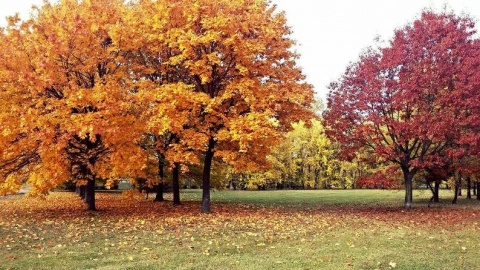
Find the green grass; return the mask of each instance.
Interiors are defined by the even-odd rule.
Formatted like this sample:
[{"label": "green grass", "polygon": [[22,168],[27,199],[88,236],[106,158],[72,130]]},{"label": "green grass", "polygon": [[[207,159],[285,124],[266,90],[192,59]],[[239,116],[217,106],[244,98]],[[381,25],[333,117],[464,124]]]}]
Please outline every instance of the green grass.
[{"label": "green grass", "polygon": [[212,214],[199,214],[201,191],[183,190],[182,194],[183,206],[173,207],[170,202],[156,203],[139,198],[126,200],[119,194],[98,194],[98,212],[87,212],[73,193],[55,193],[44,201],[21,198],[0,199],[0,269],[478,269],[480,262],[478,237],[480,230],[480,202],[461,198],[457,206],[450,206],[451,192],[442,190],[442,202],[430,208],[426,206],[431,193],[424,191],[414,191],[415,208],[409,212],[402,209],[403,191],[355,190],[289,191],[212,191]]},{"label": "green grass", "polygon": [[[211,192],[211,197],[214,202],[238,204],[238,203],[274,207],[291,207],[298,208],[347,206],[352,207],[372,207],[376,206],[393,207],[402,207],[404,202],[405,190],[376,190],[356,189],[354,190],[294,190],[244,191],[223,190]],[[431,198],[431,191],[423,189],[421,190],[414,190],[413,196],[414,204],[421,207],[426,206]],[[181,194],[182,200],[197,201],[201,200],[202,193],[201,190],[182,190]],[[440,190],[441,206],[444,207],[449,206],[453,197],[453,192],[449,190]],[[474,200],[464,200],[460,197],[458,205],[465,205],[476,204]]]}]

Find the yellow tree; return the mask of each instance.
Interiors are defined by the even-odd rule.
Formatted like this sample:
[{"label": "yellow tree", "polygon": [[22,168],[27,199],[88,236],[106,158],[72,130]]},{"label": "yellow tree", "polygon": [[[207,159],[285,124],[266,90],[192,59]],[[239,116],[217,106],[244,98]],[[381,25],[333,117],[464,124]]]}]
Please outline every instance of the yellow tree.
[{"label": "yellow tree", "polygon": [[308,126],[302,121],[292,124],[293,130],[287,133],[284,140],[276,147],[268,157],[272,167],[265,173],[265,177],[270,178],[275,178],[278,183],[285,187],[301,186],[303,188],[343,188],[352,187],[354,183],[359,177],[358,170],[361,163],[344,161],[338,156],[338,145],[332,141],[327,137],[321,120],[313,119]]},{"label": "yellow tree", "polygon": [[[120,47],[129,45],[139,54],[138,48],[145,48],[150,61],[144,61],[146,73],[155,74],[155,80],[143,80],[143,87],[153,100],[157,101],[157,112],[150,125],[154,127],[163,126],[159,131],[169,130],[181,138],[171,148],[180,148],[175,155],[182,155],[185,162],[198,162],[198,157],[194,157],[195,150],[202,152],[204,162],[203,181],[202,212],[210,212],[210,173],[214,154],[239,170],[247,170],[266,166],[265,157],[284,131],[288,130],[292,121],[311,118],[312,87],[304,82],[304,77],[295,62],[298,56],[291,50],[294,43],[290,38],[290,30],[286,25],[285,15],[277,11],[269,1],[257,0],[212,1],[202,0],[172,0],[140,1],[141,12],[136,21],[130,20],[132,24],[131,31],[117,33],[114,39],[124,41]],[[137,42],[134,46],[130,41],[134,38]]]}]

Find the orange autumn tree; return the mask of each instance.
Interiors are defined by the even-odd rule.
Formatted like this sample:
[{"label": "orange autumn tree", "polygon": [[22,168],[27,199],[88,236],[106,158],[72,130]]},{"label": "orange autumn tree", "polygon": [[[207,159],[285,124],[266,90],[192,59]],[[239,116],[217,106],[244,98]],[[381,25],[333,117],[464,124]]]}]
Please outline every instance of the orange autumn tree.
[{"label": "orange autumn tree", "polygon": [[[210,212],[210,172],[214,154],[239,170],[254,170],[268,165],[265,158],[272,147],[293,122],[310,118],[313,92],[296,65],[297,59],[284,14],[277,11],[269,1],[139,1],[128,4],[123,1],[81,1],[65,0],[53,5],[47,3],[35,12],[33,17],[25,22],[12,21],[3,37],[9,45],[1,50],[16,49],[9,59],[2,62],[2,84],[8,97],[13,97],[7,106],[30,108],[20,114],[28,125],[4,134],[3,144],[24,140],[30,142],[8,152],[20,155],[33,154],[29,167],[24,170],[38,190],[44,191],[71,177],[79,184],[87,184],[91,189],[96,175],[139,175],[146,156],[137,143],[143,133],[172,138],[157,148],[173,167],[204,161],[202,212]],[[94,200],[88,207],[94,209]]]},{"label": "orange autumn tree", "polygon": [[[2,111],[2,126],[5,121],[3,117],[12,118],[9,114],[14,111],[22,124],[16,128],[2,133],[1,145],[18,144],[7,149],[1,158],[9,160],[24,156],[17,163],[27,158],[29,153],[34,153],[35,162],[31,162],[20,171],[25,174],[34,192],[44,193],[66,180],[71,179],[79,185],[88,185],[87,199],[88,209],[95,210],[94,184],[96,176],[103,173],[118,174],[133,173],[132,168],[140,167],[145,158],[135,143],[139,133],[137,117],[140,111],[136,105],[135,89],[129,77],[130,71],[121,53],[111,49],[112,40],[108,33],[113,26],[122,23],[122,16],[129,7],[120,0],[82,1],[64,0],[54,4],[45,3],[41,8],[37,8],[29,20],[22,22],[15,18],[10,19],[9,25],[2,35],[3,55],[7,56],[1,60],[1,75],[2,94],[9,100],[3,100],[11,112]],[[111,170],[104,169],[113,166]]]},{"label": "orange autumn tree", "polygon": [[159,134],[166,131],[173,132],[180,139],[172,145],[171,163],[183,158],[182,162],[198,162],[198,157],[192,154],[199,152],[204,163],[203,180],[202,212],[210,212],[210,170],[215,155],[240,170],[254,170],[268,165],[265,159],[270,149],[290,126],[291,122],[308,119],[312,116],[311,107],[313,92],[311,86],[305,83],[300,69],[296,66],[297,54],[293,52],[294,41],[290,37],[290,30],[286,25],[285,15],[277,11],[270,1],[250,0],[220,0],[216,1],[198,0],[171,0],[149,1],[140,1],[139,11],[128,20],[127,31],[117,31],[113,38],[124,49],[129,48],[136,55],[143,55],[143,68],[138,67],[145,74],[137,86],[156,111],[149,124]]}]

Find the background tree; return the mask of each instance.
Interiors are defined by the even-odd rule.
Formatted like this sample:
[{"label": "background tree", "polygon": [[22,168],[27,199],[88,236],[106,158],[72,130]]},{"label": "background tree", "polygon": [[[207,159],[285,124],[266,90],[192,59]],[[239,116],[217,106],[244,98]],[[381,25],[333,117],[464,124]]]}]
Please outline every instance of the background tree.
[{"label": "background tree", "polygon": [[[339,142],[345,152],[354,151],[364,146],[370,147],[380,157],[399,166],[403,174],[406,192],[405,199],[405,208],[412,208],[412,178],[422,168],[440,166],[447,149],[458,143],[459,131],[463,129],[467,122],[465,97],[475,97],[474,89],[478,84],[478,50],[474,43],[474,24],[470,18],[457,16],[446,12],[437,14],[431,11],[424,11],[419,19],[395,32],[395,36],[387,47],[376,50],[370,49],[361,56],[359,61],[348,67],[344,76],[338,81],[332,84],[328,99],[328,107],[325,117],[329,130],[329,134]],[[456,151],[456,155],[461,155],[461,151]]]},{"label": "background tree", "polygon": [[270,167],[264,171],[238,174],[232,174],[231,178],[240,179],[247,184],[248,188],[257,188],[261,189],[270,188],[326,188],[353,188],[358,180],[362,179],[362,177],[373,173],[373,168],[363,161],[364,157],[357,155],[355,159],[351,161],[342,160],[338,154],[338,144],[333,143],[326,135],[321,120],[313,119],[308,126],[302,121],[292,124],[293,129],[286,134],[284,139],[276,146],[272,150],[267,159],[270,163]]}]

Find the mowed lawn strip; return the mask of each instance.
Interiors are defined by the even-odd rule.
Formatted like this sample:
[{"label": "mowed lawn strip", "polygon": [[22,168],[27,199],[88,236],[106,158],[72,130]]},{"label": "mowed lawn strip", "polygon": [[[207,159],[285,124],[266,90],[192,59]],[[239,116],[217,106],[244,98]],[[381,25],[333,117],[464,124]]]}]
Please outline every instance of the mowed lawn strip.
[{"label": "mowed lawn strip", "polygon": [[480,212],[479,202],[462,198],[457,206],[450,206],[451,192],[442,192],[442,203],[427,207],[430,192],[415,191],[416,208],[408,212],[402,209],[403,192],[370,190],[300,191],[217,191],[212,194],[214,214],[199,214],[199,191],[182,191],[183,205],[176,207],[171,206],[171,201],[160,203],[144,200],[143,196],[126,198],[120,194],[97,193],[99,212],[88,212],[74,193],[54,193],[44,200],[15,197],[0,200],[0,269],[477,269],[480,262],[478,241]]}]

